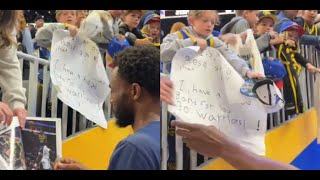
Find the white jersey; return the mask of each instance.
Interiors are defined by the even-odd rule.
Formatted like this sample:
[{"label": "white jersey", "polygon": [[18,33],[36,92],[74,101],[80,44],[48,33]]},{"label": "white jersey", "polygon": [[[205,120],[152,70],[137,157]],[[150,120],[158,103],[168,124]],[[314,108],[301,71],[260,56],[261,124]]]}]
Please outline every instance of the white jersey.
[{"label": "white jersey", "polygon": [[43,155],[41,161],[42,165],[44,169],[49,169],[51,168],[49,154],[50,156],[50,149],[45,145],[43,148]]},{"label": "white jersey", "polygon": [[49,157],[50,153],[49,155],[50,149],[45,145],[44,144],[43,151],[43,158],[45,158],[49,159]]}]

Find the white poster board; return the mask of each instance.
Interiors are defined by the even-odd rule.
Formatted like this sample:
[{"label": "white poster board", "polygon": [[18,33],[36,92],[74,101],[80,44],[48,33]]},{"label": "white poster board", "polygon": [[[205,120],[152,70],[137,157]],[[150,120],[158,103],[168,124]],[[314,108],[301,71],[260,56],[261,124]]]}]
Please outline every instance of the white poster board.
[{"label": "white poster board", "polygon": [[[87,37],[85,32],[93,32],[101,27],[89,21],[86,21],[87,26],[81,25],[83,27],[75,37],[71,37],[68,31],[64,30],[56,30],[53,34],[50,70],[51,79],[53,84],[57,90],[59,99],[72,108],[78,111],[88,119],[102,127],[107,129],[107,124],[103,109],[103,104],[110,91],[108,78],[102,60],[100,52],[96,44]],[[96,21],[96,19],[89,15],[88,20],[92,19]],[[90,25],[95,27],[89,28]]]},{"label": "white poster board", "polygon": [[232,48],[238,55],[244,59],[248,60],[250,65],[251,65],[252,69],[253,70],[262,74],[265,74],[262,62],[262,58],[261,57],[260,52],[256,43],[256,41],[254,37],[253,32],[251,29],[248,29],[247,31],[246,29],[247,37],[244,44],[243,45],[242,40],[239,33],[236,36],[237,39],[236,44],[232,45],[233,44],[229,44],[228,47]]},{"label": "white poster board", "polygon": [[169,106],[169,111],[175,115],[178,119],[192,123],[196,123],[215,126],[229,136],[236,140],[244,147],[257,154],[261,155],[265,155],[265,147],[264,140],[266,129],[267,112],[262,104],[258,99],[245,96],[240,93],[240,87],[243,85],[244,81],[241,77],[217,50],[209,47],[204,52],[198,52],[199,47],[187,47],[179,50],[173,59],[172,64],[171,79],[174,85],[174,100],[175,106]]}]

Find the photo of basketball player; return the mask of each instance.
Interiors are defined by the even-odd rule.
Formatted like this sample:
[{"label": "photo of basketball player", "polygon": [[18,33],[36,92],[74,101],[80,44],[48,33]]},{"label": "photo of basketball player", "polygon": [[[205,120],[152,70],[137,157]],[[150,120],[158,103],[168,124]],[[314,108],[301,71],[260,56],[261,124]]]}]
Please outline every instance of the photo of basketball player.
[{"label": "photo of basketball player", "polygon": [[5,165],[4,164],[5,169],[18,169],[20,170],[25,169],[24,152],[23,152],[20,129],[21,128],[17,127],[15,129],[14,146],[13,144],[14,150],[12,151],[14,156],[13,158],[12,156],[12,162],[10,162],[11,150],[10,151],[11,141],[11,130],[9,130],[0,135],[0,161],[4,161]]},{"label": "photo of basketball player", "polygon": [[21,135],[21,129],[20,127],[16,127],[15,130],[15,143],[14,148],[15,146],[14,153],[14,159],[13,157],[14,162],[13,169],[20,170],[25,169],[25,159],[24,155],[23,146]]},{"label": "photo of basketball player", "polygon": [[40,155],[42,156],[41,161],[40,160],[42,167],[42,169],[48,170],[52,169],[52,163],[50,161],[50,153],[51,149],[45,145],[44,145],[40,151],[39,154]]},{"label": "photo of basketball player", "polygon": [[57,157],[56,148],[56,122],[52,121],[45,121],[37,120],[35,121],[31,120],[27,120],[26,123],[25,129],[22,130],[22,133],[24,148],[27,170],[52,170],[54,162]]},{"label": "photo of basketball player", "polygon": [[10,157],[10,142],[11,130],[9,130],[0,135],[0,163],[4,164],[4,166],[8,168],[10,163],[9,159]]}]

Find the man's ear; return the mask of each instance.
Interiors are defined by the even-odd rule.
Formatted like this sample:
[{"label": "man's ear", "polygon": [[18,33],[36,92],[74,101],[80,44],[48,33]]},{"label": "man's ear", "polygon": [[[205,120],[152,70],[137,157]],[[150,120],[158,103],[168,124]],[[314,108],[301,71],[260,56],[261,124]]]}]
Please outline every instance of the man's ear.
[{"label": "man's ear", "polygon": [[136,83],[133,83],[131,86],[131,96],[133,100],[137,100],[141,97],[141,93],[142,89],[140,85]]}]

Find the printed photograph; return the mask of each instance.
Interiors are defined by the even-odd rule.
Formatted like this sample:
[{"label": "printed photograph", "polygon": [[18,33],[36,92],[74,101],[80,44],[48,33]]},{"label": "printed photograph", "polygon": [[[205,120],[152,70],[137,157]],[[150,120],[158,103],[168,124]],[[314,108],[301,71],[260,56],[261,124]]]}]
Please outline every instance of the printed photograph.
[{"label": "printed photograph", "polygon": [[57,153],[56,126],[56,122],[52,121],[31,120],[27,120],[25,128],[22,132],[24,148],[26,164],[27,170],[52,170],[54,162],[57,157]]},{"label": "printed photograph", "polygon": [[[0,163],[2,163],[2,165],[0,165],[0,169],[10,169],[21,170],[25,169],[25,162],[23,148],[23,144],[21,138],[21,129],[18,127],[15,128],[14,146],[14,150],[12,152],[10,149],[11,139],[11,130],[6,131],[2,134],[0,136]],[[12,157],[12,162],[10,162],[10,156],[12,156],[11,153],[12,153],[14,157]]]}]

